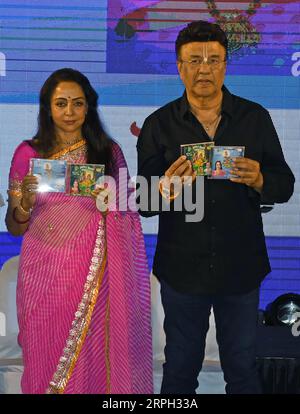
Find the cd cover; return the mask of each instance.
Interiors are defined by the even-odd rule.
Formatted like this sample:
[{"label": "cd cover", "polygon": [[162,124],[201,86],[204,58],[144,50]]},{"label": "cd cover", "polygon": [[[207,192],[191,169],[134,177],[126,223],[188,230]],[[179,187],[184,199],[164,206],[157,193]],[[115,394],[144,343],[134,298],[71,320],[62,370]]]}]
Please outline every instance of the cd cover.
[{"label": "cd cover", "polygon": [[229,179],[237,176],[230,173],[233,167],[233,159],[236,157],[243,157],[244,155],[245,147],[241,146],[216,146],[212,148],[211,155],[211,174],[210,179]]},{"label": "cd cover", "polygon": [[65,192],[66,184],[65,180],[66,174],[66,169],[67,163],[63,160],[54,160],[35,158],[30,159],[30,168],[31,172],[34,176],[38,177],[39,182],[37,192]]},{"label": "cd cover", "polygon": [[79,196],[90,196],[92,191],[102,186],[102,178],[105,172],[105,166],[101,164],[68,164],[67,181],[67,190],[70,195]]},{"label": "cd cover", "polygon": [[203,176],[207,176],[211,174],[211,170],[210,155],[211,150],[214,146],[214,142],[202,142],[204,143],[188,144],[181,145],[181,154],[186,156],[188,160],[190,160],[192,164],[193,168],[197,175]]}]

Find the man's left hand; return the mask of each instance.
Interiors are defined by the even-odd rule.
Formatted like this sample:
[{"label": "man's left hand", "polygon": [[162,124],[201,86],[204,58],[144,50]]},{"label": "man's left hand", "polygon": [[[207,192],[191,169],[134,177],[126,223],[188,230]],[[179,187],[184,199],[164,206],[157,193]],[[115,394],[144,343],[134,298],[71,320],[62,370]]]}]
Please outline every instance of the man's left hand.
[{"label": "man's left hand", "polygon": [[230,173],[238,176],[238,178],[230,178],[231,181],[244,184],[248,186],[253,188],[260,193],[261,193],[263,186],[263,176],[260,170],[260,164],[256,161],[248,158],[238,157],[234,159],[233,168]]}]

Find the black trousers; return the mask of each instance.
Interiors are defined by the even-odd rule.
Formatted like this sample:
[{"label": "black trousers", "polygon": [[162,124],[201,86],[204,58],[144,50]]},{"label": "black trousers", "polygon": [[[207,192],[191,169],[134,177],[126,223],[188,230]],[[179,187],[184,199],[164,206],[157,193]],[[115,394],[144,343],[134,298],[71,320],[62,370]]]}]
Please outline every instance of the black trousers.
[{"label": "black trousers", "polygon": [[161,394],[194,394],[199,384],[197,379],[202,367],[205,351],[206,336],[209,328],[209,317],[212,306],[215,314],[217,341],[219,348],[221,366],[223,371],[226,384],[226,394],[255,394],[262,393],[256,366],[256,354],[255,350],[259,295],[259,289],[246,294],[228,296],[203,294],[199,295],[183,294],[176,291],[161,280],[161,290],[162,302],[165,314],[164,327],[166,338],[165,357],[166,361],[163,366],[163,378],[161,390]]}]

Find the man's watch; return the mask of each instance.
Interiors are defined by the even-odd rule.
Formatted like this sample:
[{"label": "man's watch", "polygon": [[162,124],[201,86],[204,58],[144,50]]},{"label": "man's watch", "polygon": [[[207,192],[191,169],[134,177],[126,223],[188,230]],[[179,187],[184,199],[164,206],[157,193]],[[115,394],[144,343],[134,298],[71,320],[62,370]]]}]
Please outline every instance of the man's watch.
[{"label": "man's watch", "polygon": [[162,176],[159,181],[159,190],[163,198],[168,199],[166,200],[171,201],[173,200],[180,194],[182,186],[181,179],[180,182],[180,189],[177,187],[179,187],[176,182],[172,182],[172,177],[170,178],[166,176]]}]

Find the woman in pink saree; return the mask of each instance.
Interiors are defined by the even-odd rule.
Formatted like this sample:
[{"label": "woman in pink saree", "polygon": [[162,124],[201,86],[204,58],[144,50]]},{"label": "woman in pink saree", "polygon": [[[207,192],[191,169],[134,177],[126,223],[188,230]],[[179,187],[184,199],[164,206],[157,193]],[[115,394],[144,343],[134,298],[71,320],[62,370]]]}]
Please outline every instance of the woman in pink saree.
[{"label": "woman in pink saree", "polygon": [[37,192],[38,179],[30,173],[30,158],[62,159],[72,163],[84,163],[105,164],[105,173],[115,179],[118,188],[119,168],[127,168],[121,149],[104,132],[97,113],[97,95],[85,76],[73,69],[62,69],[52,73],[41,89],[38,132],[32,140],[22,142],[15,151],[10,171],[9,196],[9,206],[6,218],[8,230],[15,235],[24,235],[21,253],[17,290],[17,307],[19,326],[19,342],[23,352],[24,370],[21,384],[23,393],[95,394],[116,393],[125,394],[152,393],[152,365],[149,273],[139,215],[132,211],[109,211],[104,215],[97,209],[94,198],[55,192]]}]

